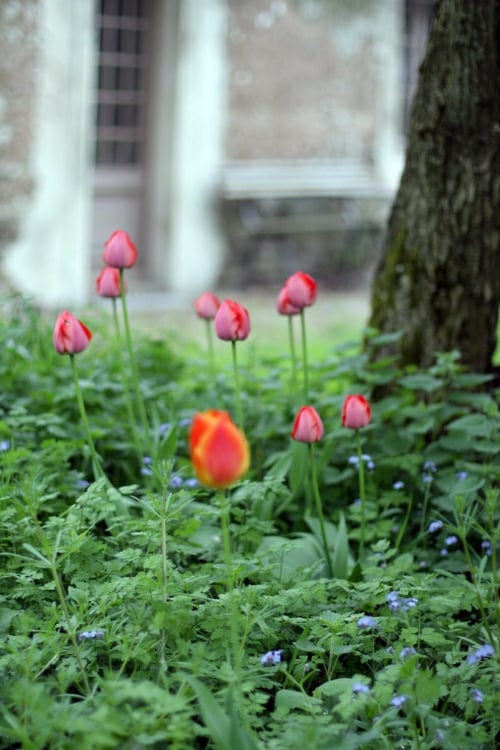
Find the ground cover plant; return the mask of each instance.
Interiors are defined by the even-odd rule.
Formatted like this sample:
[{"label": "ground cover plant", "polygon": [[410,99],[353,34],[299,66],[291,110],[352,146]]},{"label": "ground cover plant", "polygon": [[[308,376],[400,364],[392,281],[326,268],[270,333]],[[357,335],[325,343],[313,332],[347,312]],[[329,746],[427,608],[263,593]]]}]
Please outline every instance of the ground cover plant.
[{"label": "ground cover plant", "polygon": [[[113,236],[106,275],[99,285],[115,311],[109,323],[96,311],[83,325],[69,313],[50,322],[22,299],[6,299],[0,329],[2,399],[0,421],[1,492],[0,665],[0,748],[84,748],[192,748],[292,750],[296,748],[493,748],[498,746],[500,608],[498,603],[499,487],[500,474],[498,392],[488,377],[464,371],[455,352],[437,354],[432,368],[400,370],[391,359],[373,362],[369,352],[387,339],[367,331],[366,341],[338,347],[319,362],[307,355],[307,310],[316,301],[316,282],[300,272],[287,281],[270,316],[283,314],[283,344],[272,356],[245,358],[253,311],[205,297],[193,312],[207,328],[207,347],[186,358],[164,336],[136,337],[126,307],[125,268],[134,265],[128,238]],[[217,356],[222,345],[232,350],[230,367]]]}]

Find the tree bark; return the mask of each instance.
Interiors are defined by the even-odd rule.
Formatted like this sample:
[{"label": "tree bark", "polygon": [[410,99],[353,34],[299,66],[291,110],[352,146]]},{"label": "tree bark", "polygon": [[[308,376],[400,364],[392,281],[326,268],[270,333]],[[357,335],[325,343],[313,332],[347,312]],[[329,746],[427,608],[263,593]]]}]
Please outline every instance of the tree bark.
[{"label": "tree bark", "polygon": [[459,350],[462,362],[477,372],[489,371],[495,347],[500,287],[500,0],[440,0],[420,74],[410,120],[406,161],[398,192],[390,214],[381,260],[374,278],[370,325],[382,332],[401,331],[402,337],[392,350],[385,349],[381,354],[396,353],[401,364],[429,365],[437,352]]}]

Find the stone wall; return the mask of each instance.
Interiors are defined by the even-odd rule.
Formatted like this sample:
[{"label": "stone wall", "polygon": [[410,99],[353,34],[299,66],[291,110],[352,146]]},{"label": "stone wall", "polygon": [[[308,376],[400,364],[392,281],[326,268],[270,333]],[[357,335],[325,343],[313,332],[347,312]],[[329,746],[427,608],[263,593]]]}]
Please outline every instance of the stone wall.
[{"label": "stone wall", "polygon": [[229,0],[228,61],[230,70],[229,109],[226,143],[227,159],[289,159],[350,157],[363,159],[373,154],[377,87],[375,79],[377,62],[376,35],[380,30],[375,20],[378,4],[373,0],[313,0]]},{"label": "stone wall", "polygon": [[0,251],[15,238],[20,217],[26,205],[32,190],[29,160],[33,126],[33,108],[37,45],[37,22],[38,0],[1,0],[0,5],[0,122]]}]

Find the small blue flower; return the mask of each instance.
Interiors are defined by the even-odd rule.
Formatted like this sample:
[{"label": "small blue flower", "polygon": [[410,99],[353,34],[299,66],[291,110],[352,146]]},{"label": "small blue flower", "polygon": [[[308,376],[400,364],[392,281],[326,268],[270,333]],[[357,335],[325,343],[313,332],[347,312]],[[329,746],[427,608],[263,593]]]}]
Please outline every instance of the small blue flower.
[{"label": "small blue flower", "polygon": [[448,550],[446,548],[442,548],[440,551],[440,555],[443,557],[444,557],[448,555]]},{"label": "small blue flower", "polygon": [[190,426],[192,422],[192,418],[181,418],[178,423],[178,426],[181,428],[190,427]]},{"label": "small blue flower", "polygon": [[363,683],[359,682],[354,682],[352,686],[352,692],[355,694],[365,694],[369,692],[371,688],[367,685]]},{"label": "small blue flower", "polygon": [[483,702],[484,698],[484,695],[481,690],[475,688],[470,689],[470,694],[473,701],[479,704]]},{"label": "small blue flower", "polygon": [[357,506],[361,505],[361,499],[359,498],[357,498],[353,500],[352,504],[353,506]]},{"label": "small blue flower", "polygon": [[411,608],[415,608],[418,604],[418,598],[414,597],[409,597],[404,600],[404,606],[409,609]]},{"label": "small blue flower", "polygon": [[400,490],[404,488],[404,482],[400,480],[394,482],[392,486],[394,490]]},{"label": "small blue flower", "polygon": [[4,439],[0,441],[0,452],[5,452],[9,450],[11,446],[11,444],[9,440],[8,439]]},{"label": "small blue flower", "polygon": [[422,481],[426,484],[430,484],[433,480],[433,478],[431,474],[423,474],[422,477]]},{"label": "small blue flower", "polygon": [[436,464],[432,461],[429,460],[424,463],[423,468],[426,472],[435,473],[437,470]]},{"label": "small blue flower", "polygon": [[183,478],[178,475],[173,475],[170,480],[169,485],[171,489],[179,489],[183,484]]},{"label": "small blue flower", "polygon": [[401,605],[399,593],[396,591],[391,591],[386,597],[389,607],[393,612],[399,610]]},{"label": "small blue flower", "polygon": [[96,630],[87,631],[83,631],[78,634],[78,640],[99,640],[105,637],[105,630],[96,629]]},{"label": "small blue flower", "polygon": [[279,664],[283,661],[284,654],[283,650],[272,650],[265,653],[261,658],[261,664],[266,666],[271,665],[271,666]]},{"label": "small blue flower", "polygon": [[494,648],[489,644],[484,644],[474,651],[467,656],[467,663],[471,664],[475,664],[482,659],[492,657],[495,653]]},{"label": "small blue flower", "polygon": [[386,597],[389,607],[392,611],[396,611],[400,610],[405,613],[409,609],[415,608],[418,604],[418,598],[414,597],[401,597],[397,591],[392,591]]},{"label": "small blue flower", "polygon": [[467,471],[461,471],[456,473],[456,477],[457,481],[464,481],[469,475]]},{"label": "small blue flower", "polygon": [[359,462],[358,456],[354,455],[353,455],[348,458],[348,462],[349,464],[357,466]]},{"label": "small blue flower", "polygon": [[429,524],[428,531],[428,532],[432,534],[437,532],[441,530],[443,526],[443,522],[440,520],[435,520],[437,521],[433,521]]},{"label": "small blue flower", "polygon": [[171,427],[171,423],[167,422],[166,422],[159,424],[159,435],[160,437],[164,437],[169,431]]},{"label": "small blue flower", "polygon": [[458,539],[456,535],[449,535],[445,540],[445,544],[448,546],[452,546],[458,543]]},{"label": "small blue flower", "polygon": [[75,484],[76,489],[87,489],[85,488],[89,487],[90,482],[84,479],[78,479]]},{"label": "small blue flower", "polygon": [[152,463],[152,458],[148,456],[144,456],[143,459],[143,466],[141,469],[141,474],[145,476],[152,476],[153,472],[151,468],[150,467]]},{"label": "small blue flower", "polygon": [[362,629],[367,629],[374,628],[378,627],[378,622],[376,618],[371,616],[365,615],[358,619],[357,626]]},{"label": "small blue flower", "polygon": [[410,656],[416,655],[417,652],[416,652],[415,648],[411,647],[404,647],[401,651],[399,655],[401,659],[404,659],[409,657]]},{"label": "small blue flower", "polygon": [[407,695],[401,694],[403,695],[398,695],[394,696],[391,700],[391,705],[396,708],[400,708],[401,707],[405,704],[408,699]]},{"label": "small blue flower", "polygon": [[367,467],[369,470],[373,470],[375,467],[375,463],[371,460],[367,462]]},{"label": "small blue flower", "polygon": [[368,463],[369,462],[371,461],[371,456],[368,454],[362,454],[361,457],[363,461]]},{"label": "small blue flower", "polygon": [[196,478],[192,477],[193,478],[189,478],[184,481],[184,486],[186,487],[193,488],[199,486],[199,482]]},{"label": "small blue flower", "polygon": [[492,551],[491,546],[491,542],[488,540],[483,540],[481,543],[481,548],[486,555],[490,556]]}]

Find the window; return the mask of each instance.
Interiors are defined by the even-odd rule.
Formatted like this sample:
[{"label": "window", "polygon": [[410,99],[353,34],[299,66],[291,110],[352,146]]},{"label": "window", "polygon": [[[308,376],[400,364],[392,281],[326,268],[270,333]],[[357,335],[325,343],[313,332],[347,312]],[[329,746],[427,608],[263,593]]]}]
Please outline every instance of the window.
[{"label": "window", "polygon": [[145,133],[145,103],[148,60],[148,42],[149,20],[148,13],[151,3],[140,0],[99,0],[97,18],[99,41],[98,76],[96,109],[97,117],[97,127],[95,160],[98,165],[133,165],[141,163],[144,157]]}]

